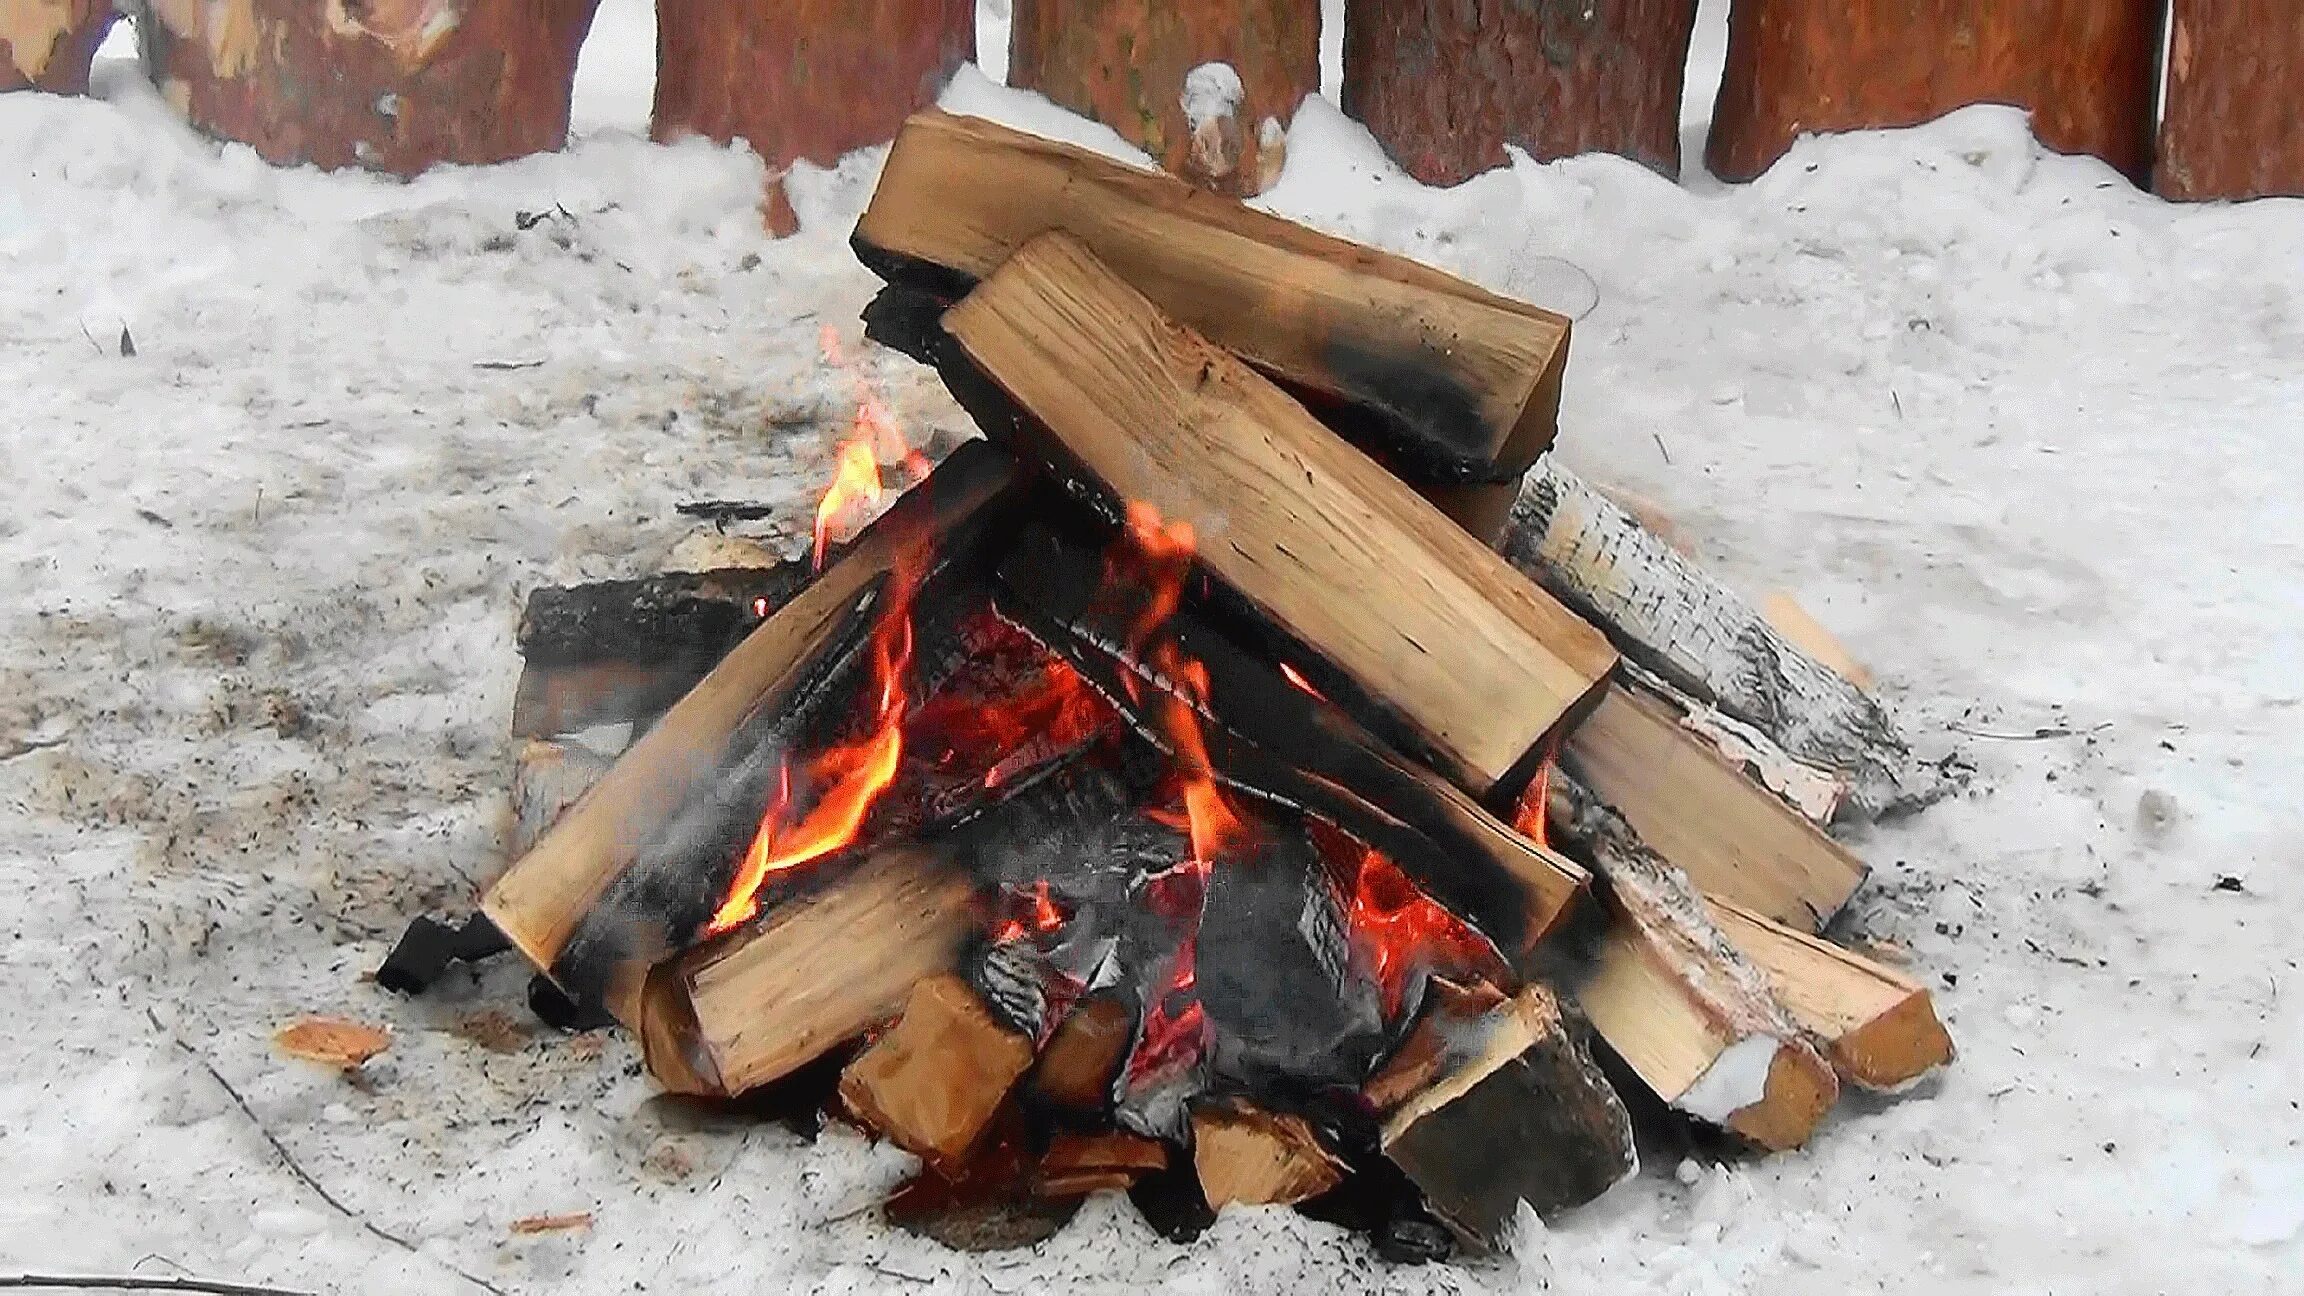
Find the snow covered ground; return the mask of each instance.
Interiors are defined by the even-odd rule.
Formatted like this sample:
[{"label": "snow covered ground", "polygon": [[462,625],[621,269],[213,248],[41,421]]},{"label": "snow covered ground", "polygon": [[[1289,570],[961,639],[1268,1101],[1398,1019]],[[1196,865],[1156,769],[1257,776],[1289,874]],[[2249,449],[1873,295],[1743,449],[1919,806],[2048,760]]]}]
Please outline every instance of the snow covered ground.
[{"label": "snow covered ground", "polygon": [[[181,130],[121,64],[102,68],[102,101],[0,97],[0,389],[12,393],[0,454],[0,995],[0,1270],[195,1272],[339,1292],[576,1291],[2279,1292],[2304,1271],[2304,996],[2293,929],[2304,882],[2304,448],[2304,203],[2165,206],[2094,162],[2043,154],[2014,111],[1975,109],[1921,130],[1806,142],[1753,186],[1675,185],[1609,157],[1509,168],[1445,193],[1415,186],[1324,102],[1302,115],[1274,207],[1578,315],[1561,453],[1580,470],[1657,500],[1732,581],[1793,592],[1871,665],[1925,747],[1962,750],[1980,770],[1973,793],[1859,844],[1878,870],[1856,930],[1904,944],[1938,987],[1964,1055],[1928,1093],[1835,1118],[1807,1153],[1678,1175],[1664,1165],[1497,1263],[1386,1270],[1353,1238],[1282,1212],[1234,1214],[1189,1250],[1154,1240],[1124,1203],[1100,1201],[1037,1253],[957,1256],[854,1214],[903,1172],[901,1155],[699,1120],[653,1097],[621,1039],[528,1033],[513,968],[416,1003],[362,983],[410,914],[463,908],[498,862],[518,603],[532,585],[646,570],[686,533],[671,505],[701,495],[794,501],[818,482],[851,385],[817,361],[825,324],[851,343],[870,282],[842,247],[875,159],[803,183],[804,235],[772,245],[757,230],[758,165],[741,154],[643,143],[645,56],[595,48],[570,153],[400,183],[274,170]],[[271,1052],[270,1030],[308,1011],[389,1023],[397,1040],[358,1086]],[[955,104],[1085,136],[1095,132],[971,74]],[[871,360],[915,427],[962,428],[931,381]],[[513,1238],[513,1219],[592,1210],[590,1231]],[[288,1172],[257,1120],[304,1169],[373,1233]],[[617,0],[602,27],[636,38],[646,13]]]}]

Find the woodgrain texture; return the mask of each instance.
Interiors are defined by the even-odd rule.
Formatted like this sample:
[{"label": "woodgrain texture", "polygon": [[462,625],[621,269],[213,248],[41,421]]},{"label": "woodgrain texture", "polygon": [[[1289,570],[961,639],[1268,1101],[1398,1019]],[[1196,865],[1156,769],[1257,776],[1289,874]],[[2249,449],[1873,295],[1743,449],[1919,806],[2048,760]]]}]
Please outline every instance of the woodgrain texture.
[{"label": "woodgrain texture", "polygon": [[1020,1077],[1033,1065],[1032,1042],[997,1021],[965,979],[954,973],[937,972],[914,983],[900,1018],[843,1071],[838,1092],[844,1105],[873,1130],[950,1176],[957,1173]]},{"label": "woodgrain texture", "polygon": [[1952,1061],[1953,1043],[1935,1011],[1930,992],[1913,979],[1885,965],[1818,938],[1774,922],[1734,902],[1713,898],[1709,904],[1722,933],[1768,977],[1772,989],[1794,1018],[1824,1049],[1842,1079],[1876,1090],[1895,1090]]},{"label": "woodgrain texture", "polygon": [[[1208,188],[1236,196],[1254,196],[1275,181],[1282,161],[1285,131],[1302,100],[1319,89],[1320,0],[1014,0],[1008,83],[1040,92],[1062,106],[1105,124],[1161,162],[1168,171]],[[1242,91],[1232,110],[1194,125],[1185,112],[1186,77],[1194,68],[1211,62],[1230,65]]]},{"label": "woodgrain texture", "polygon": [[1343,104],[1408,172],[1427,184],[1452,185],[1507,161],[1506,144],[1520,147],[1541,161],[1595,151],[1622,154],[1676,179],[1679,171],[1681,94],[1697,0],[1348,0],[1345,10]]},{"label": "woodgrain texture", "polygon": [[1553,442],[1571,325],[1563,315],[1493,294],[1431,267],[1323,234],[1153,173],[1134,170],[1082,150],[970,118],[929,111],[914,118],[899,137],[855,237],[859,255],[883,277],[928,288],[954,301],[1032,238],[1056,229],[1073,235],[1169,316],[1291,387],[1356,411],[1380,450],[1421,481],[1514,479]]},{"label": "woodgrain texture", "polygon": [[71,95],[86,94],[93,57],[117,17],[112,0],[0,0],[0,92],[27,89]]},{"label": "woodgrain texture", "polygon": [[266,160],[281,165],[308,163],[329,169],[355,166],[408,176],[440,163],[485,164],[560,149],[566,142],[574,68],[598,0],[153,0],[139,31],[162,95],[199,130],[250,145]]},{"label": "woodgrain texture", "polygon": [[657,0],[659,63],[651,130],[659,142],[695,134],[723,142],[745,139],[769,166],[771,229],[781,235],[797,227],[782,193],[781,175],[796,160],[829,165],[851,150],[892,139],[908,114],[932,103],[957,69],[975,56],[974,0]]},{"label": "woodgrain texture", "polygon": [[2239,199],[2304,193],[2304,7],[2287,0],[2174,0],[2167,70],[2167,94],[2160,131],[2155,187],[2162,196],[2185,200]]},{"label": "woodgrain texture", "polygon": [[1191,1119],[1193,1157],[1205,1199],[1211,1207],[1296,1204],[1336,1186],[1344,1177],[1344,1163],[1324,1146],[1310,1124],[1298,1116],[1269,1112],[1240,1101],[1196,1108]]},{"label": "woodgrain texture", "polygon": [[1025,247],[945,318],[953,340],[1061,444],[1032,448],[1068,473],[1084,469],[1114,501],[1139,502],[1196,529],[1200,564],[1373,697],[1385,700],[1451,768],[1443,771],[1477,797],[1493,790],[1606,675],[1615,660],[1604,639],[1234,357],[1171,321],[1070,235],[1050,234]]},{"label": "woodgrain texture", "polygon": [[2040,140],[2059,151],[2094,154],[2143,184],[2150,164],[2163,0],[1737,0],[1731,11],[1727,60],[1707,147],[1708,167],[1723,179],[1748,180],[1764,171],[1803,133],[1914,125],[1974,102],[2008,103],[2031,109]]}]

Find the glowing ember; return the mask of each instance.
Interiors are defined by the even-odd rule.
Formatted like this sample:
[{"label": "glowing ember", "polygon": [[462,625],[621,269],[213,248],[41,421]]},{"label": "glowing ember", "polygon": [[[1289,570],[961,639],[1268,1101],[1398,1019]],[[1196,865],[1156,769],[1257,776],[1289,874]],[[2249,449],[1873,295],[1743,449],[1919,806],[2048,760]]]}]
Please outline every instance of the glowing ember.
[{"label": "glowing ember", "polygon": [[1494,945],[1475,929],[1423,893],[1387,855],[1317,821],[1310,826],[1316,844],[1344,884],[1348,925],[1353,946],[1382,991],[1387,1016],[1398,1014],[1413,976],[1418,971],[1437,972],[1461,979],[1471,973],[1502,984],[1510,978]]},{"label": "glowing ember", "polygon": [[1283,661],[1279,666],[1279,670],[1289,683],[1301,691],[1317,699],[1325,701],[1325,697],[1297,668]]},{"label": "glowing ember", "polygon": [[1212,1027],[1197,994],[1197,940],[1212,864],[1208,859],[1187,859],[1147,881],[1146,901],[1156,912],[1179,921],[1183,929],[1169,977],[1161,992],[1152,998],[1144,1020],[1140,1040],[1127,1065],[1131,1081],[1195,1059],[1212,1043]]},{"label": "glowing ember", "polygon": [[1002,919],[993,929],[993,941],[1004,944],[1030,937],[1050,936],[1062,929],[1068,917],[1054,899],[1048,881],[1040,880],[1027,890],[1007,897],[1022,914]]}]

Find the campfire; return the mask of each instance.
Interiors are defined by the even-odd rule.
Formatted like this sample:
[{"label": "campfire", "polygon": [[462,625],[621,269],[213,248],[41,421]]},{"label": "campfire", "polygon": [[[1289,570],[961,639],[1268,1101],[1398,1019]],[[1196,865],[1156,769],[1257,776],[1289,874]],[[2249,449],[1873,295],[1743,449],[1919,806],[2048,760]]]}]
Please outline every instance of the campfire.
[{"label": "campfire", "polygon": [[[801,561],[538,592],[522,625],[520,853],[461,930],[420,919],[383,974],[418,989],[450,961],[513,947],[539,970],[537,1006],[565,1024],[620,1022],[667,1091],[846,1119],[921,1159],[888,1216],[959,1245],[1019,1245],[1047,1235],[1091,1192],[1127,1191],[1163,1233],[1189,1237],[1226,1205],[1291,1205],[1369,1230],[1399,1260],[1498,1246],[1526,1207],[1547,1217],[1592,1200],[1635,1170],[1633,1110],[1673,1113],[1764,1151],[1802,1145],[1846,1084],[1898,1089],[1950,1057],[1926,992],[1901,971],[1818,938],[1864,871],[1819,825],[1909,803],[1923,778],[1877,707],[1548,460],[1569,328],[1559,317],[1059,145],[928,113],[898,140],[855,247],[889,285],[866,313],[868,336],[931,365],[985,433],[931,466],[865,392]],[[611,763],[557,737],[628,720],[640,734]]]}]

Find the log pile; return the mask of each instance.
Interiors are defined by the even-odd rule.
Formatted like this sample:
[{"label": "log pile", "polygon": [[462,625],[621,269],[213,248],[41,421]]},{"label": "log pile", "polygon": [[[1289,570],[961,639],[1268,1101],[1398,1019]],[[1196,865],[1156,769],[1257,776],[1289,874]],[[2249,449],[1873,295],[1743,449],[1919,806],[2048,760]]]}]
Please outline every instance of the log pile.
[{"label": "log pile", "polygon": [[[1866,875],[1822,827],[1879,799],[1802,804],[1749,772],[1776,763],[1845,791],[1903,759],[1884,712],[1817,682],[1796,647],[1766,641],[1788,682],[1765,717],[1718,671],[1704,632],[1757,633],[1693,570],[1578,557],[1599,523],[1550,467],[1538,470],[1499,553],[1432,498],[1550,438],[1566,329],[1557,318],[1182,186],[938,113],[908,125],[855,242],[889,285],[867,314],[872,334],[927,362],[983,429],[854,538],[786,568],[660,577],[537,595],[523,624],[521,835],[532,839],[462,930],[423,921],[387,970],[398,987],[485,952],[488,925],[538,970],[538,1002],[626,1026],[664,1089],[830,1111],[919,1157],[919,1174],[885,1205],[888,1220],[962,1246],[1019,1246],[1048,1236],[1089,1193],[1125,1190],[1162,1234],[1190,1237],[1227,1205],[1284,1205],[1365,1228],[1396,1259],[1501,1246],[1525,1206],[1548,1218],[1593,1200],[1636,1169],[1634,1111],[1668,1111],[1763,1152],[1801,1147],[1845,1087],[1901,1090],[1951,1056],[1928,993],[1909,976],[1817,935]],[[1638,579],[1681,600],[1668,634],[1639,619]],[[627,725],[639,734],[610,764],[571,732]]]}]

